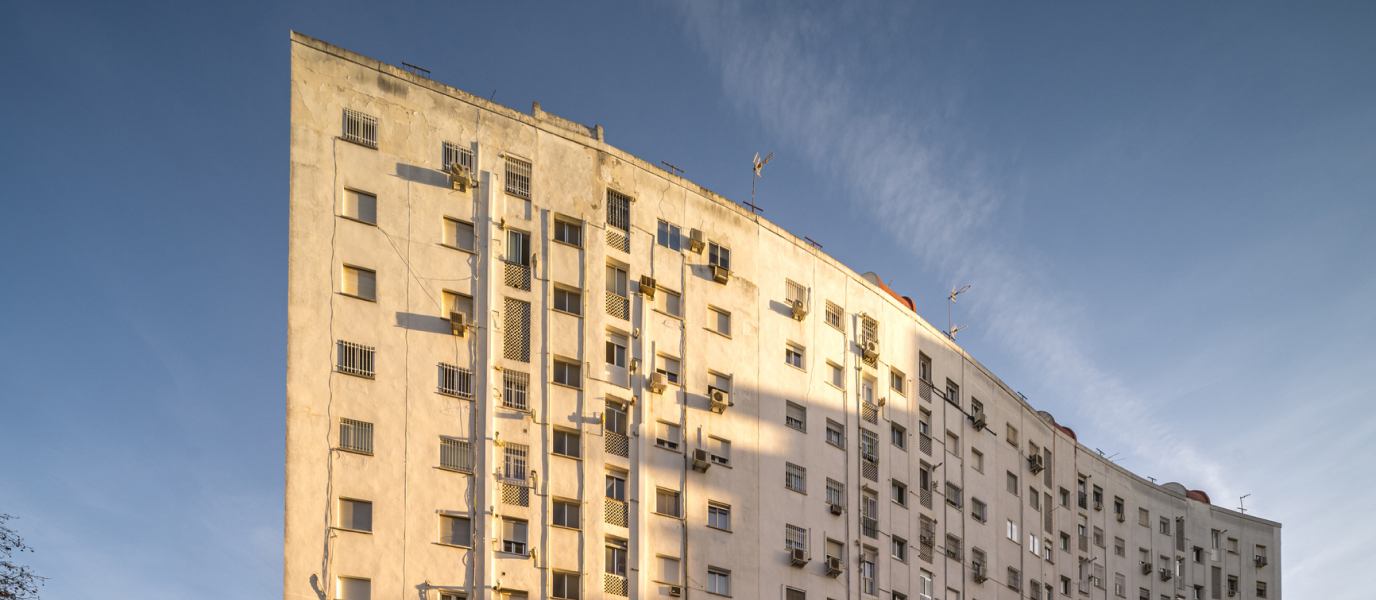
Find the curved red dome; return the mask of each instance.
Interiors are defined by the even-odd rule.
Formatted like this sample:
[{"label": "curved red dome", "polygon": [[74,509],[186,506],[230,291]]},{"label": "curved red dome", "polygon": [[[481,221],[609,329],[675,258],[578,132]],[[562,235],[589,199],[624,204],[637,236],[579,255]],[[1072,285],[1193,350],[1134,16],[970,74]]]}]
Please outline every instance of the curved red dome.
[{"label": "curved red dome", "polygon": [[1207,504],[1211,504],[1210,498],[1205,492],[1198,490],[1189,490],[1186,494],[1187,498],[1206,503]]},{"label": "curved red dome", "polygon": [[1079,441],[1074,431],[1068,427],[1057,425],[1056,427],[1060,430],[1065,433],[1073,439]]}]

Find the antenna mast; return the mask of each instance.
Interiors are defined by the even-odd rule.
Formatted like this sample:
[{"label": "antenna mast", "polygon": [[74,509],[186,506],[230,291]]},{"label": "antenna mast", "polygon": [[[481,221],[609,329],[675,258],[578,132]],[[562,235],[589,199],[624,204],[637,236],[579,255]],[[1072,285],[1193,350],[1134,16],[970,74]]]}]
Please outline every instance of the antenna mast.
[{"label": "antenna mast", "polygon": [[752,210],[756,210],[755,201],[755,195],[756,179],[762,178],[761,168],[773,159],[776,154],[770,153],[765,159],[761,160],[758,151],[752,162],[753,166],[751,206]]},{"label": "antenna mast", "polygon": [[969,326],[954,327],[951,318],[951,307],[956,301],[956,297],[970,289],[970,285],[967,285],[958,290],[953,287],[948,298],[948,329],[946,333],[949,339],[954,340],[956,333]]}]

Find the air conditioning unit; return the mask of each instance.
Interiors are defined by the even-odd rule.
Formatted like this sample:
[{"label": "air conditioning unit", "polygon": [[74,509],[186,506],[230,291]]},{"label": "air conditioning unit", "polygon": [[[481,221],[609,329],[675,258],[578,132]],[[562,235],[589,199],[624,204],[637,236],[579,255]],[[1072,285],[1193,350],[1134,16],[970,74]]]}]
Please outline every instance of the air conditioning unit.
[{"label": "air conditioning unit", "polygon": [[718,265],[710,265],[712,271],[713,279],[716,283],[726,284],[729,280],[730,272],[728,269]]},{"label": "air conditioning unit", "polygon": [[833,503],[834,504],[830,504],[830,510],[831,514],[836,515],[840,515],[844,513],[844,508],[842,505]]},{"label": "air conditioning unit", "polygon": [[1040,472],[1045,469],[1044,456],[1040,454],[1033,454],[1028,457],[1029,468],[1033,474],[1041,473]]},{"label": "air conditioning unit", "polygon": [[808,313],[808,311],[804,300],[800,299],[796,299],[792,301],[792,306],[791,310],[793,319],[800,321],[804,320]]},{"label": "air conditioning unit", "polygon": [[729,393],[721,389],[709,386],[708,391],[711,411],[719,414],[724,412],[731,404]]},{"label": "air conditioning unit", "polygon": [[704,449],[695,449],[692,458],[692,467],[695,471],[704,472],[711,466],[711,458],[708,452]]},{"label": "air conditioning unit", "polygon": [[842,562],[839,557],[829,556],[826,559],[826,574],[834,578],[840,575],[843,570]]},{"label": "air conditioning unit", "polygon": [[1125,514],[1123,513],[1117,513],[1116,517],[1118,522],[1123,523],[1121,522],[1125,522]]},{"label": "air conditioning unit", "polygon": [[1227,596],[1230,597],[1234,597],[1236,594],[1236,590],[1228,590],[1227,592]]},{"label": "air conditioning unit", "polygon": [[809,560],[804,549],[800,548],[793,548],[791,551],[791,564],[795,567],[801,567],[806,565]]},{"label": "air conditioning unit", "polygon": [[704,236],[701,230],[697,229],[691,229],[689,237],[689,247],[691,252],[696,253],[700,253],[704,250],[705,246]]},{"label": "air conditioning unit", "polygon": [[669,586],[668,591],[668,595],[672,597],[682,597],[682,586]]},{"label": "air conditioning unit", "polygon": [[934,545],[934,536],[930,534],[924,534],[921,534],[919,540],[921,544],[926,545]]},{"label": "air conditioning unit", "polygon": [[656,372],[649,375],[649,387],[652,393],[661,393],[667,388],[667,374],[660,372]]},{"label": "air conditioning unit", "polygon": [[879,355],[879,344],[877,340],[867,340],[862,343],[863,358],[868,361],[874,361],[878,359]]},{"label": "air conditioning unit", "polygon": [[470,188],[476,188],[478,184],[476,179],[467,167],[461,165],[456,162],[450,164],[449,171],[449,179],[454,190],[466,191]]},{"label": "air conditioning unit", "polygon": [[1094,504],[1094,509],[1097,511],[1102,511],[1103,507],[1103,505],[1102,501],[1095,501]]},{"label": "air conditioning unit", "polygon": [[1141,562],[1141,571],[1143,575],[1150,575],[1153,568],[1151,564],[1146,562]]},{"label": "air conditioning unit", "polygon": [[1161,568],[1159,574],[1161,581],[1167,581],[1171,579],[1173,575],[1172,571],[1167,568]]},{"label": "air conditioning unit", "polygon": [[639,291],[648,299],[653,299],[656,291],[656,281],[654,278],[647,276],[641,276],[639,280]]},{"label": "air conditioning unit", "polygon": [[972,562],[972,569],[974,581],[977,583],[981,583],[987,580],[987,576],[984,563],[976,561],[977,562]]},{"label": "air conditioning unit", "polygon": [[1255,565],[1258,568],[1266,566],[1268,563],[1267,557],[1263,555],[1255,555],[1254,559]]},{"label": "air conditioning unit", "polygon": [[462,337],[465,335],[466,327],[466,313],[451,311],[449,314],[449,319],[452,334],[458,336]]},{"label": "air conditioning unit", "polygon": [[977,431],[981,431],[987,427],[987,415],[982,411],[971,413],[970,417],[973,428]]}]

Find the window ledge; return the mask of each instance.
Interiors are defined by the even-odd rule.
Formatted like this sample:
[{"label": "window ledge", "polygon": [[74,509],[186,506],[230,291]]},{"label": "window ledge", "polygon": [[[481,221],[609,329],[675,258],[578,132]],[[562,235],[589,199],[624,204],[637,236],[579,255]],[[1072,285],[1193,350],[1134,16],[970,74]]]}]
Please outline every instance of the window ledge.
[{"label": "window ledge", "polygon": [[473,475],[472,471],[467,471],[449,467],[440,466],[436,466],[435,469],[448,472],[463,474],[468,475]]},{"label": "window ledge", "polygon": [[708,528],[711,529],[728,533],[733,533],[733,530],[720,528],[721,527],[716,527],[711,525],[707,525]]},{"label": "window ledge", "polygon": [[728,339],[732,339],[731,334],[723,333],[715,329],[708,327],[704,327],[703,329],[720,336]]},{"label": "window ledge", "polygon": [[365,452],[358,450],[349,449],[340,447],[336,447],[335,450],[363,456],[373,456],[374,454],[369,452]]},{"label": "window ledge", "polygon": [[364,530],[360,530],[336,526],[329,529],[338,531],[342,531],[372,535],[373,532]]},{"label": "window ledge", "polygon": [[556,239],[551,239],[553,242],[581,250],[583,248],[581,245],[568,242]]},{"label": "window ledge", "polygon": [[377,227],[377,225],[375,222],[371,222],[347,215],[341,214],[337,214],[338,217],[358,223],[363,224],[368,226]]},{"label": "window ledge", "polygon": [[356,295],[345,292],[336,292],[340,295],[347,297],[365,301],[375,303],[377,303],[377,300],[373,298],[369,298]]},{"label": "window ledge", "polygon": [[582,457],[563,454],[555,452],[549,453],[553,456],[556,456],[566,458],[573,460],[582,461]]},{"label": "window ledge", "polygon": [[476,250],[472,250],[450,244],[441,243],[437,244],[445,248],[458,251],[476,256],[477,254]]},{"label": "window ledge", "polygon": [[653,312],[673,318],[680,321],[684,321],[684,317],[663,311],[653,307],[652,312]]},{"label": "window ledge", "polygon": [[582,315],[581,314],[559,309],[555,308],[551,308],[551,312],[564,314],[576,317],[581,319]]},{"label": "window ledge", "polygon": [[459,549],[470,550],[473,548],[470,546],[464,546],[456,544],[450,544],[442,542],[432,542],[432,544],[439,546]]},{"label": "window ledge", "polygon": [[550,382],[553,386],[582,391],[583,388],[573,385],[557,382]]}]

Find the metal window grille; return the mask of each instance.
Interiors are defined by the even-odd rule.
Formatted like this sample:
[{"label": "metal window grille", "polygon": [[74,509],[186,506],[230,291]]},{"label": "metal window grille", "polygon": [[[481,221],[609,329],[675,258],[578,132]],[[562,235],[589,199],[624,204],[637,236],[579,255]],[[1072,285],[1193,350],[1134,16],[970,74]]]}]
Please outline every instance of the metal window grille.
[{"label": "metal window grille", "polygon": [[340,422],[339,449],[371,455],[373,451],[373,424],[341,417]]},{"label": "metal window grille", "polygon": [[932,394],[932,385],[924,380],[919,380],[919,394],[922,400],[930,403]]},{"label": "metal window grille", "polygon": [[508,370],[503,370],[504,378],[502,401],[503,407],[524,411],[529,410],[529,389],[530,375],[526,373]]},{"label": "metal window grille", "polygon": [[606,308],[607,314],[623,320],[629,320],[629,311],[630,305],[629,298],[624,297],[610,291],[606,292]]},{"label": "metal window grille", "polygon": [[829,505],[845,506],[844,484],[828,478],[826,485],[826,500]]},{"label": "metal window grille", "polygon": [[504,478],[509,481],[524,483],[528,481],[529,474],[527,470],[529,450],[528,445],[508,443],[504,447]]},{"label": "metal window grille", "polygon": [[[870,317],[864,317],[862,320],[861,337],[862,345],[866,342],[877,342],[879,338],[879,325],[878,321]],[[863,361],[870,366],[876,366],[877,359],[872,359]]]},{"label": "metal window grille", "polygon": [[919,432],[919,450],[930,457],[932,454],[932,438],[928,434]]},{"label": "metal window grille", "polygon": [[962,542],[960,538],[950,534],[946,535],[946,555],[951,558],[958,560],[963,560],[963,553]]},{"label": "metal window grille", "polygon": [[629,213],[631,198],[625,194],[609,189],[607,192],[607,224],[612,227],[628,232],[629,230]]},{"label": "metal window grille", "polygon": [[860,443],[861,457],[861,465],[862,475],[867,479],[874,481],[878,481],[878,434],[865,429],[861,429]]},{"label": "metal window grille", "polygon": [[798,300],[807,301],[807,296],[806,291],[801,284],[799,284],[790,280],[786,280],[785,285],[785,298],[791,303]]},{"label": "metal window grille", "polygon": [[441,439],[441,467],[469,473],[473,473],[474,461],[473,451],[471,443],[465,440]]},{"label": "metal window grille", "polygon": [[861,513],[861,518],[862,532],[865,536],[877,539],[878,532],[877,529],[878,503],[876,494],[871,491],[865,491],[862,496]]},{"label": "metal window grille", "polygon": [[629,438],[625,435],[608,431],[605,435],[605,451],[609,454],[624,457],[628,457],[629,453]]},{"label": "metal window grille", "polygon": [[862,418],[871,423],[877,424],[878,412],[876,406],[867,402],[862,402]]},{"label": "metal window grille", "polygon": [[604,593],[611,596],[628,597],[628,590],[627,579],[623,577],[609,573],[604,573]]},{"label": "metal window grille", "polygon": [[790,524],[786,524],[785,546],[785,550],[801,549],[806,551],[807,546],[806,539],[807,530]]},{"label": "metal window grille", "polygon": [[1046,488],[1051,488],[1053,479],[1052,472],[1052,453],[1048,448],[1043,448],[1043,481]]},{"label": "metal window grille", "polygon": [[505,358],[522,362],[530,363],[530,336],[531,308],[529,303],[506,297],[504,308],[504,344],[503,349]]},{"label": "metal window grille", "polygon": [[1015,591],[1021,591],[1021,575],[1019,570],[1010,567],[1008,570],[1008,587]]},{"label": "metal window grille", "polygon": [[531,268],[525,265],[509,260],[504,261],[504,276],[505,284],[510,287],[525,291],[530,291],[531,287]]},{"label": "metal window grille", "polygon": [[935,541],[935,521],[924,515],[919,518],[920,531],[919,546],[920,557],[926,562],[932,562],[932,551]]},{"label": "metal window grille", "polygon": [[826,323],[844,331],[843,316],[841,307],[829,301],[826,304],[825,319]]},{"label": "metal window grille", "polygon": [[1044,493],[1044,505],[1046,509],[1044,512],[1044,529],[1046,533],[1051,533],[1053,530],[1053,517],[1052,498],[1049,493]]},{"label": "metal window grille", "polygon": [[790,463],[786,463],[786,488],[792,490],[805,493],[806,489],[806,471],[804,467]]},{"label": "metal window grille", "polygon": [[345,109],[343,115],[343,139],[355,143],[376,149],[378,147],[377,138],[378,122],[375,117],[349,109]]},{"label": "metal window grille", "polygon": [[337,344],[337,367],[340,372],[353,375],[370,378],[375,377],[375,348],[341,340]]},{"label": "metal window grille", "polygon": [[468,399],[473,399],[473,374],[471,370],[451,365],[439,363],[439,393]]},{"label": "metal window grille", "polygon": [[987,522],[987,506],[984,502],[977,499],[972,499],[972,516],[977,520],[981,522]]},{"label": "metal window grille", "polygon": [[524,485],[502,482],[502,503],[515,506],[525,507],[529,507],[530,503],[530,488]]},{"label": "metal window grille", "polygon": [[531,199],[531,186],[532,166],[530,162],[510,156],[505,156],[505,191],[509,194],[527,200]]},{"label": "metal window grille", "polygon": [[604,498],[604,511],[605,523],[621,527],[628,527],[628,512],[627,503],[610,498]]},{"label": "metal window grille", "polygon": [[471,174],[475,168],[473,151],[469,148],[464,148],[450,142],[443,142],[443,168],[446,172],[450,170],[450,166],[456,163],[462,167],[467,168]]},{"label": "metal window grille", "polygon": [[953,506],[960,508],[963,506],[962,488],[948,481],[946,484],[946,488],[945,493],[947,502]]}]

